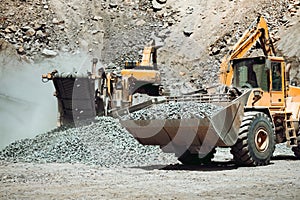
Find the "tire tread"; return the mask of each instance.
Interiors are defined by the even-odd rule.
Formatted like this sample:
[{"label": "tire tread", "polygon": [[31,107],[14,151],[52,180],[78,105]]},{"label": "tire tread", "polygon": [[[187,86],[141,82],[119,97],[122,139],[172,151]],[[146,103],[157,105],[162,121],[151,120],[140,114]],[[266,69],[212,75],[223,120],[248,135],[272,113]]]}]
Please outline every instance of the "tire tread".
[{"label": "tire tread", "polygon": [[[255,157],[254,153],[249,144],[248,139],[249,130],[252,125],[253,121],[257,118],[261,117],[266,118],[271,125],[272,127],[272,133],[274,136],[274,128],[271,120],[265,113],[253,111],[249,111],[251,112],[246,112],[245,111],[244,116],[239,132],[238,139],[235,145],[231,147],[231,152],[233,155],[235,161],[238,165],[255,166],[262,165],[266,165],[270,163],[271,154],[265,160],[261,160]],[[275,137],[272,137],[274,141],[270,144],[271,152],[272,155],[275,150]],[[300,153],[300,148],[299,150],[299,155]]]}]

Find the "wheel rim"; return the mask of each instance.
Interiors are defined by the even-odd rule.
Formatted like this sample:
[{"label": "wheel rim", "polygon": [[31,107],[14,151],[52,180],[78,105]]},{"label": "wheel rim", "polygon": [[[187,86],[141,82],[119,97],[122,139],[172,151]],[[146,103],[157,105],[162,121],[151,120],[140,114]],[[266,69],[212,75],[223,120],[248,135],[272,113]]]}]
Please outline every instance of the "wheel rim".
[{"label": "wheel rim", "polygon": [[269,139],[267,131],[266,131],[263,129],[259,129],[256,134],[255,137],[255,143],[256,147],[259,152],[263,152],[267,150],[269,145]]}]

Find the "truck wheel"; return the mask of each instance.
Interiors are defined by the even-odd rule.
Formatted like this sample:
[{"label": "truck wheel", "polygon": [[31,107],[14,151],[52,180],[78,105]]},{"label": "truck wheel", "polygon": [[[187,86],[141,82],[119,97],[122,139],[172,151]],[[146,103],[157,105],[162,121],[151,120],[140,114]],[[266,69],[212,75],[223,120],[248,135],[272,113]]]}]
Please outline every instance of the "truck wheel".
[{"label": "truck wheel", "polygon": [[183,153],[178,159],[182,164],[191,165],[195,165],[206,164],[210,163],[214,156],[215,151],[216,153],[215,147],[213,150],[204,157],[203,158],[199,158],[198,154],[193,154],[188,150]]},{"label": "truck wheel", "polygon": [[274,128],[272,123],[269,117],[265,114],[261,112],[245,112],[244,118],[240,127],[238,139],[235,145],[231,147],[231,152],[233,155],[235,162],[240,165],[255,166],[262,165],[268,165],[275,149],[275,143]]}]

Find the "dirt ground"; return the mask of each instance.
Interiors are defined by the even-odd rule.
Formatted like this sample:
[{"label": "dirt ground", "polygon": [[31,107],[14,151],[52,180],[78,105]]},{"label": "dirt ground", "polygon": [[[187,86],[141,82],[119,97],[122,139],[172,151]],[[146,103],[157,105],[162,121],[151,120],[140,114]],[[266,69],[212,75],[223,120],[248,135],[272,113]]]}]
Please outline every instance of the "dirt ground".
[{"label": "dirt ground", "polygon": [[79,164],[56,164],[8,163],[4,162],[0,163],[0,199],[204,199],[299,199],[300,193],[300,161],[291,156],[282,156],[275,156],[270,165],[258,167],[237,167],[230,161],[214,161],[212,164],[204,166],[187,166],[176,164],[165,166],[154,165],[150,166],[126,168],[117,168],[113,169]]}]

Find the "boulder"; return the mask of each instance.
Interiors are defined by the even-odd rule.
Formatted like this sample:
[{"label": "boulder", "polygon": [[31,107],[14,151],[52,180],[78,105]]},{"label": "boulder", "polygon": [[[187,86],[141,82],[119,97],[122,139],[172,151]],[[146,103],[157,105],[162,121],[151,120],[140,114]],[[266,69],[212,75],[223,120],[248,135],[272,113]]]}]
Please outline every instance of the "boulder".
[{"label": "boulder", "polygon": [[141,19],[142,20],[138,20],[136,23],[137,26],[142,26],[146,23],[145,20]]},{"label": "boulder", "polygon": [[95,16],[91,19],[93,20],[98,21],[103,21],[103,18],[100,16]]},{"label": "boulder", "polygon": [[194,31],[192,27],[188,26],[184,28],[183,32],[185,36],[190,37],[193,33]]},{"label": "boulder", "polygon": [[166,5],[164,4],[158,3],[157,0],[153,0],[152,3],[152,7],[154,11],[158,11],[162,10],[162,8]]},{"label": "boulder", "polygon": [[30,28],[26,31],[26,35],[31,37],[35,35],[36,31],[32,28]]},{"label": "boulder", "polygon": [[36,36],[40,38],[44,37],[46,35],[40,30],[39,29],[36,33]]},{"label": "boulder", "polygon": [[23,47],[24,46],[20,46],[17,48],[17,52],[20,54],[24,54],[25,52],[25,51]]},{"label": "boulder", "polygon": [[157,2],[161,4],[164,4],[168,1],[166,0],[157,0]]},{"label": "boulder", "polygon": [[117,2],[115,0],[111,0],[113,1],[110,1],[109,6],[111,8],[117,8],[118,6]]},{"label": "boulder", "polygon": [[46,48],[42,50],[42,55],[52,57],[59,55],[58,54],[56,51],[50,50]]},{"label": "boulder", "polygon": [[10,32],[16,32],[18,29],[19,28],[15,25],[12,25],[8,26],[5,30],[5,32],[9,31]]}]

